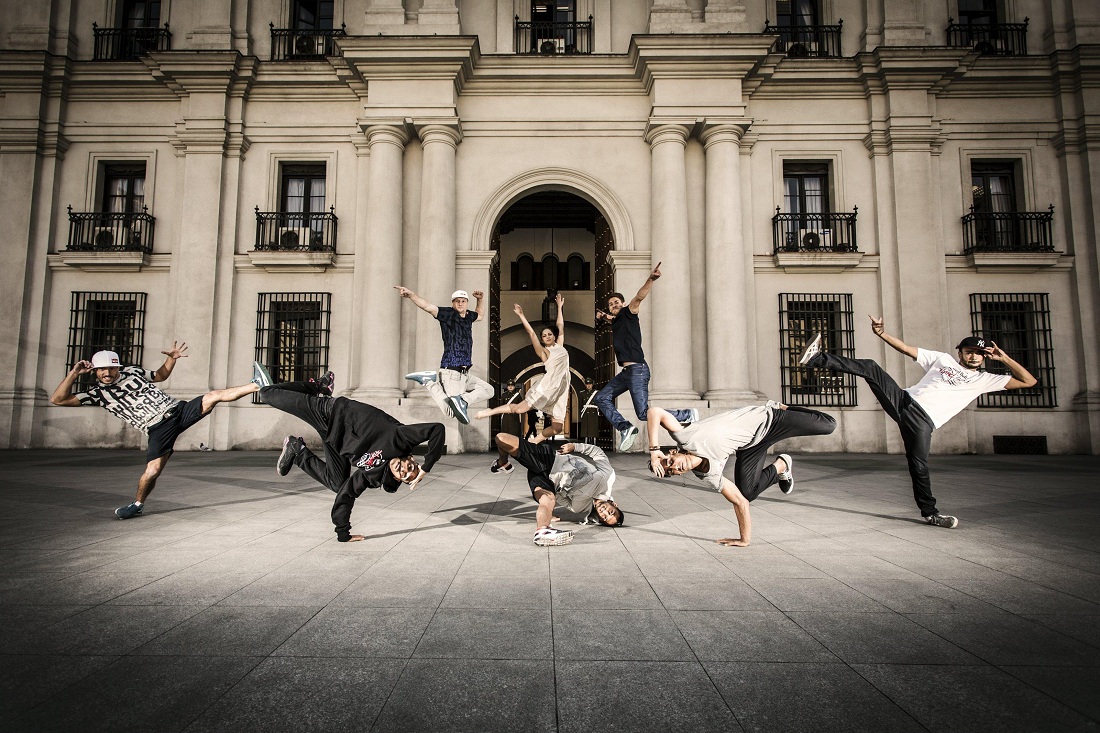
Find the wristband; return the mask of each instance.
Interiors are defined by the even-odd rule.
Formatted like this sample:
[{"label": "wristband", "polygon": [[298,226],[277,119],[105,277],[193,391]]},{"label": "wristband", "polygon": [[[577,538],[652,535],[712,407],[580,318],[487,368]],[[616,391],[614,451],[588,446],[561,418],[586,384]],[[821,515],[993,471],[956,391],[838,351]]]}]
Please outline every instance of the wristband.
[{"label": "wristband", "polygon": [[656,451],[660,451],[662,447],[658,446],[650,446],[649,449],[650,452]]}]

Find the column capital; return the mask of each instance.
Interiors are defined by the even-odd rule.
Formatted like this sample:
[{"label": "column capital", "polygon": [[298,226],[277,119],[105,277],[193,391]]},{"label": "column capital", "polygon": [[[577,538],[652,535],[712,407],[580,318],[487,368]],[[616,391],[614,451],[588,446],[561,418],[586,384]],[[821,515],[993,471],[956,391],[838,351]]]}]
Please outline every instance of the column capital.
[{"label": "column capital", "polygon": [[650,118],[645,129],[644,138],[652,147],[664,143],[673,142],[684,146],[694,126],[694,120],[689,122],[683,121],[668,121]]},{"label": "column capital", "polygon": [[366,137],[368,146],[372,147],[376,144],[387,143],[403,148],[408,143],[410,136],[402,123],[374,123],[359,121]]},{"label": "column capital", "polygon": [[463,135],[460,120],[456,117],[441,120],[425,121],[414,120],[415,129],[420,140],[424,144],[440,142],[448,144],[455,148],[463,140]]},{"label": "column capital", "polygon": [[728,143],[739,144],[745,133],[751,125],[752,120],[744,119],[707,119],[702,126],[698,137],[706,149],[717,143]]}]

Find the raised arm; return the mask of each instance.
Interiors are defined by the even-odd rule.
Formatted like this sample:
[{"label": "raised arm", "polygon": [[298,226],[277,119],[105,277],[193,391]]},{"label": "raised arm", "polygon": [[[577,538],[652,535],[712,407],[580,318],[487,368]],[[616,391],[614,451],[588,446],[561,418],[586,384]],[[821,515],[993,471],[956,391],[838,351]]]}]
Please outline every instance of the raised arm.
[{"label": "raised arm", "polygon": [[655,281],[661,277],[660,267],[662,262],[659,262],[638,292],[627,306],[632,313],[636,314],[639,312],[642,301],[647,297]]},{"label": "raised arm", "polygon": [[664,477],[664,468],[660,460],[668,457],[660,448],[659,437],[659,428],[663,426],[671,434],[682,430],[682,426],[672,414],[662,408],[650,405],[647,417],[647,433],[650,462],[654,474],[658,477]]},{"label": "raised arm", "polygon": [[484,318],[484,292],[480,290],[471,291],[476,301],[476,305],[475,310],[478,315],[478,319],[480,320]]},{"label": "raised arm", "polygon": [[885,332],[882,317],[877,318],[869,316],[872,330],[877,336],[893,348],[915,360],[917,357],[917,348],[909,345],[897,338]]},{"label": "raised arm", "polygon": [[723,476],[721,486],[721,493],[733,506],[740,534],[740,538],[725,538],[717,540],[718,544],[729,547],[746,547],[750,544],[752,527],[750,507],[748,500],[742,495],[734,483]]},{"label": "raised arm", "polygon": [[151,382],[163,382],[170,376],[178,359],[186,357],[187,346],[185,342],[178,345],[175,340],[170,350],[160,352],[167,357],[164,363],[154,374]]},{"label": "raised arm", "polygon": [[[430,314],[434,318],[437,316],[439,307],[425,300],[409,289],[402,286],[394,286],[402,298],[408,298],[419,308]],[[479,300],[479,309],[480,307],[480,298]]]},{"label": "raised arm", "polygon": [[52,394],[50,398],[50,403],[57,406],[81,406],[81,403],[76,395],[72,394],[72,387],[79,376],[93,371],[91,361],[83,360],[76,363],[72,369],[65,377]]},{"label": "raised arm", "polygon": [[558,331],[558,335],[556,339],[556,344],[560,346],[565,344],[564,298],[559,292],[555,299],[557,307],[557,314],[556,323]]},{"label": "raised arm", "polygon": [[1005,389],[1011,390],[1035,386],[1038,380],[1023,366],[1008,356],[995,342],[991,342],[993,346],[987,349],[987,358],[1004,363],[1010,369],[1013,378],[1005,385]]},{"label": "raised arm", "polygon": [[548,353],[539,341],[538,335],[534,331],[524,314],[522,306],[518,304],[514,304],[514,312],[516,313],[529,336],[533,347],[540,360],[545,361],[548,357]]}]

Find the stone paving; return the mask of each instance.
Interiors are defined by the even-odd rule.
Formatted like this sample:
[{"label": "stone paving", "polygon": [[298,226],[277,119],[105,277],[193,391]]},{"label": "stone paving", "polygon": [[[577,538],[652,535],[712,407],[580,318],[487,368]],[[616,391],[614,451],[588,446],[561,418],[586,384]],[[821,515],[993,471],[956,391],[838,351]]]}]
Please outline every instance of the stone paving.
[{"label": "stone paving", "polygon": [[918,521],[901,455],[796,455],[796,491],[787,498],[773,488],[753,503],[754,542],[746,549],[722,548],[712,540],[737,533],[732,511],[721,497],[693,480],[652,480],[640,455],[616,456],[617,498],[629,517],[623,530],[582,526],[573,545],[541,549],[531,543],[535,515],[522,470],[503,477],[488,472],[489,454],[446,456],[417,492],[364,494],[352,516],[367,542],[337,544],[328,515],[332,495],[297,471],[279,478],[272,452],[180,453],[173,458],[142,518],[114,520],[112,509],[129,501],[144,459],[139,451],[0,451],[0,729],[7,731],[579,731],[1004,731],[1097,730],[1100,717],[1100,458],[1079,456],[938,456],[931,463],[941,509],[961,518],[958,530],[934,529]]}]

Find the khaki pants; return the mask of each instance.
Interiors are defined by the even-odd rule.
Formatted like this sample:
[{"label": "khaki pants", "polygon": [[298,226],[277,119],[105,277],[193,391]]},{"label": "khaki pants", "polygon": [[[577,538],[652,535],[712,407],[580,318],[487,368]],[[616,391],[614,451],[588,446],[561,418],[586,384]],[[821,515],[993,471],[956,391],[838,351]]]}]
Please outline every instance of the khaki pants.
[{"label": "khaki pants", "polygon": [[426,388],[445,416],[454,417],[447,398],[451,396],[462,396],[468,404],[484,402],[494,395],[495,391],[489,383],[471,374],[448,369],[440,369],[437,374],[437,381],[426,384]]}]

